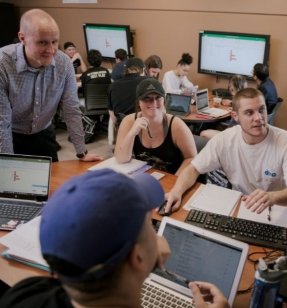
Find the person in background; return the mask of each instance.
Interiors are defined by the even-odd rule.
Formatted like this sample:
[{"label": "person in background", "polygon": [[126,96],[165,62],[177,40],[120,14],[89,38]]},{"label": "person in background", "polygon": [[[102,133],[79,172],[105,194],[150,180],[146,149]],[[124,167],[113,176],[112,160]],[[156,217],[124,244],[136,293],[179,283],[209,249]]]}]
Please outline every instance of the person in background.
[{"label": "person in background", "polygon": [[139,83],[136,89],[137,107],[138,112],[128,115],[123,119],[119,128],[115,150],[114,154],[116,159],[120,163],[125,163],[130,161],[133,155],[137,159],[146,161],[155,168],[177,175],[189,164],[192,158],[196,156],[197,152],[195,142],[192,133],[186,124],[179,118],[166,113],[165,108],[165,92],[160,82],[153,78],[147,78]]},{"label": "person in background", "polygon": [[[141,290],[145,279],[155,267],[162,267],[170,252],[167,242],[163,237],[157,236],[151,221],[152,210],[161,205],[164,200],[164,193],[160,183],[149,174],[140,174],[129,177],[108,169],[101,169],[73,178],[68,181],[52,195],[43,209],[40,227],[40,242],[42,255],[46,260],[52,272],[51,276],[39,276],[28,278],[18,283],[3,295],[0,300],[0,308],[38,307],[36,308],[119,307],[141,308]],[[200,282],[193,282],[188,285],[194,293],[194,299],[196,307],[227,308],[228,304],[221,292],[212,284]],[[210,302],[209,306],[205,301],[207,297]]]},{"label": "person in background", "polygon": [[144,61],[145,67],[145,75],[148,77],[152,77],[158,79],[161,71],[163,67],[161,58],[159,56],[155,55],[151,55]]},{"label": "person in background", "polygon": [[181,173],[174,186],[166,196],[167,200],[166,211],[175,210],[180,206],[182,194],[194,184],[199,174],[201,174],[222,168],[231,184],[233,189],[240,191],[244,194],[242,199],[248,209],[259,214],[276,204],[287,206],[287,131],[273,126],[269,126],[267,122],[267,111],[264,97],[261,91],[253,88],[246,88],[237,92],[232,101],[233,111],[231,112],[232,116],[239,124],[227,129],[213,137],[209,141],[203,149]]},{"label": "person in background", "polygon": [[79,52],[77,52],[75,44],[72,42],[65,42],[63,46],[64,47],[64,51],[69,57],[73,65],[75,72],[76,75],[79,75],[85,72],[87,69],[86,65],[82,57]]},{"label": "person in background", "polygon": [[[236,75],[231,78],[229,85],[229,91],[232,96],[232,97],[240,90],[249,86],[245,77],[241,75]],[[203,137],[210,139],[220,132],[220,130],[211,129],[207,129],[200,132],[200,136]],[[226,127],[231,127],[238,124],[234,119],[235,118],[231,118],[231,119],[225,122],[224,123]],[[222,105],[232,107],[232,101],[228,99],[224,99],[223,101],[222,99]]]},{"label": "person in background", "polygon": [[179,60],[175,69],[167,72],[164,74],[163,81],[163,86],[165,90],[166,93],[182,94],[186,95],[190,95],[195,92],[196,92],[198,87],[194,86],[192,82],[188,80],[187,76],[190,72],[191,66],[193,60],[192,56],[188,53],[183,53],[181,59]]},{"label": "person in background", "polygon": [[72,63],[62,51],[58,50],[59,34],[59,29],[54,19],[44,11],[39,9],[33,9],[24,13],[20,20],[19,43],[6,46],[0,49],[0,152],[33,155],[51,156],[54,162],[58,160],[57,151],[58,147],[52,121],[59,106],[78,157],[81,161],[92,161],[102,159],[94,154],[87,154],[77,92],[77,86]]},{"label": "person in background", "polygon": [[127,55],[127,51],[123,49],[120,48],[120,49],[115,50],[115,61],[116,63],[112,71],[111,76],[111,77],[113,81],[123,78],[123,77],[125,73],[125,68],[128,56]]},{"label": "person in background", "polygon": [[253,72],[253,77],[257,84],[257,88],[263,93],[265,98],[267,109],[267,113],[270,114],[274,108],[278,101],[277,89],[274,83],[269,77],[269,71],[268,66],[261,63],[258,63],[254,65]]},{"label": "person in background", "polygon": [[97,50],[91,49],[93,50],[89,50],[88,55],[88,61],[91,67],[85,72],[81,75],[82,88],[83,87],[84,89],[85,84],[89,83],[90,84],[110,84],[111,82],[111,77],[109,71],[105,68],[101,66],[102,62],[102,54]]},{"label": "person in background", "polygon": [[112,83],[108,92],[108,96],[109,98],[108,102],[108,106],[110,118],[114,125],[119,125],[122,117],[135,112],[136,90],[137,85],[145,78],[147,77],[143,76],[144,64],[141,58],[131,58],[127,60],[125,68],[125,73],[124,77]]}]

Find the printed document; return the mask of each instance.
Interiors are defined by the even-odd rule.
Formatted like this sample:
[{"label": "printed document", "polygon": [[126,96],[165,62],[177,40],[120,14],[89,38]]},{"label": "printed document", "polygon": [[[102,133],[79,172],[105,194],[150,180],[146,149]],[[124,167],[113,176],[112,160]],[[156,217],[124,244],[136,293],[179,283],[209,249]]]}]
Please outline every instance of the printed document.
[{"label": "printed document", "polygon": [[3,254],[4,257],[18,261],[26,264],[32,266],[46,270],[49,270],[49,266],[43,258],[41,252],[39,238],[39,229],[41,216],[37,216],[37,217],[28,222],[15,230],[0,238],[0,243],[8,248]]}]

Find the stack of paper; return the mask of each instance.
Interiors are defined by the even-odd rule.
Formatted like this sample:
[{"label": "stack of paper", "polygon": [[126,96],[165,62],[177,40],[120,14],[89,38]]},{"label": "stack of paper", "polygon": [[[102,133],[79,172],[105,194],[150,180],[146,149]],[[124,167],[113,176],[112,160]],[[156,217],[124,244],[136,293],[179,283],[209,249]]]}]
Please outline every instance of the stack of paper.
[{"label": "stack of paper", "polygon": [[15,230],[4,236],[0,238],[0,243],[8,248],[2,255],[7,258],[15,260],[25,264],[45,270],[49,271],[49,266],[43,258],[41,254],[40,244],[39,239],[39,229],[41,216],[38,216]]},{"label": "stack of paper", "polygon": [[222,215],[231,215],[232,211],[237,204],[242,195],[242,193],[238,191],[225,188],[212,184],[208,184],[204,185],[201,185],[188,201],[186,203],[183,208],[189,211],[193,208]]},{"label": "stack of paper", "polygon": [[107,159],[89,168],[88,170],[97,170],[105,168],[108,168],[118,172],[130,175],[136,173],[142,173],[151,168],[151,166],[147,165],[147,162],[135,159],[131,159],[131,161],[127,163],[123,163],[121,164],[116,161],[115,157],[114,157]]}]

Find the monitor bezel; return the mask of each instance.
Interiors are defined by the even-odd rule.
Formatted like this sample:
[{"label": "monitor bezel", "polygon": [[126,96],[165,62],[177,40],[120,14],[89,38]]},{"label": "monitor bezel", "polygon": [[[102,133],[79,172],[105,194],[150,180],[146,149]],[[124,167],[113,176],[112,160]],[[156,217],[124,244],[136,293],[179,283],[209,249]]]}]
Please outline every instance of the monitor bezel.
[{"label": "monitor bezel", "polygon": [[[198,73],[225,77],[229,78],[240,73],[236,72],[233,72],[235,73],[213,70],[215,71],[203,69],[202,66],[202,40],[204,35],[209,34],[216,34],[224,36],[228,35],[238,37],[242,37],[261,38],[265,39],[265,46],[264,53],[263,64],[268,65],[270,52],[270,42],[271,36],[268,34],[258,34],[252,33],[234,32],[224,31],[208,30],[201,30],[203,31],[199,31],[199,37],[198,58]],[[246,77],[248,79],[252,79],[252,76],[250,71],[250,74],[240,74]]]},{"label": "monitor bezel", "polygon": [[[87,54],[91,48],[89,48],[89,44],[87,36],[87,28],[89,27],[108,28],[124,28],[126,33],[127,53],[129,58],[133,56],[133,34],[131,30],[130,25],[110,24],[94,23],[84,23],[83,26],[84,35]],[[104,60],[110,61],[114,61],[116,57],[109,57],[103,54],[102,55]],[[125,45],[121,48],[126,49]],[[101,49],[100,52],[102,53]]]}]

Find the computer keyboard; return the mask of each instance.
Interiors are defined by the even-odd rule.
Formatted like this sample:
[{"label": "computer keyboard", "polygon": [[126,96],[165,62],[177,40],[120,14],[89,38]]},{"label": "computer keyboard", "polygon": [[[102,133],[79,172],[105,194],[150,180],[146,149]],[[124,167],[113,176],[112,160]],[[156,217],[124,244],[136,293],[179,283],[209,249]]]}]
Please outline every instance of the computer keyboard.
[{"label": "computer keyboard", "polygon": [[41,209],[41,206],[31,205],[15,204],[5,203],[1,203],[0,206],[0,217],[23,220],[28,220],[36,216],[40,213]]},{"label": "computer keyboard", "polygon": [[190,224],[203,228],[205,228],[211,231],[254,245],[263,246],[274,249],[287,250],[287,228],[247,220],[243,219],[206,212],[198,210],[191,209],[185,221]]},{"label": "computer keyboard", "polygon": [[150,308],[157,308],[161,307],[166,308],[174,307],[179,308],[195,308],[194,304],[192,302],[192,298],[188,301],[180,297],[168,292],[164,290],[160,286],[155,286],[152,284],[145,282],[143,283],[141,294],[141,302],[143,308],[147,307]]}]

